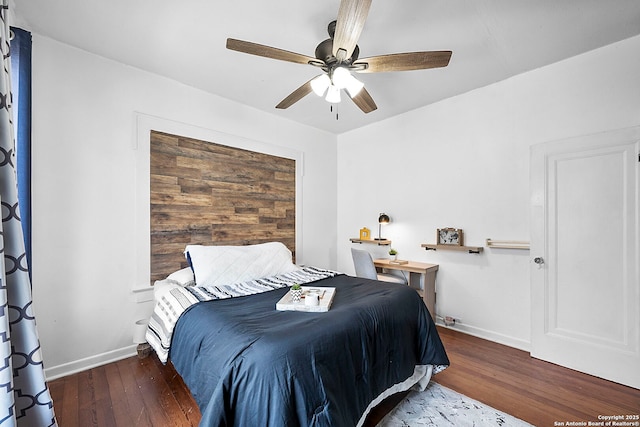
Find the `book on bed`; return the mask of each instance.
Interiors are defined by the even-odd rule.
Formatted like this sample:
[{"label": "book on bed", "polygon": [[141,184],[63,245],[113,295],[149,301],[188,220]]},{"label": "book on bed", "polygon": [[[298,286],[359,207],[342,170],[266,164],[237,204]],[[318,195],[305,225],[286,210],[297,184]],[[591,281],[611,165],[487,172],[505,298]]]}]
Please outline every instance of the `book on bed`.
[{"label": "book on bed", "polygon": [[[290,290],[276,303],[276,310],[283,311],[295,311],[318,312],[325,312],[329,310],[335,294],[335,287],[322,287],[302,286],[302,295],[299,301],[293,301]],[[317,295],[318,299],[318,305],[310,305],[306,303],[306,298],[310,298]]]}]

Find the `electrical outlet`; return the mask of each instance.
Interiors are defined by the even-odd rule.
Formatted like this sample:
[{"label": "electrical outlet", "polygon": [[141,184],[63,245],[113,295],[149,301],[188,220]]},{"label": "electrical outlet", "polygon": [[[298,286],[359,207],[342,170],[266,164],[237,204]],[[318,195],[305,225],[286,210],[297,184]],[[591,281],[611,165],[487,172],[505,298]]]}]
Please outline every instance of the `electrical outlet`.
[{"label": "electrical outlet", "polygon": [[451,316],[445,316],[443,319],[444,324],[447,326],[453,326],[458,323],[461,323],[461,320],[458,318]]}]

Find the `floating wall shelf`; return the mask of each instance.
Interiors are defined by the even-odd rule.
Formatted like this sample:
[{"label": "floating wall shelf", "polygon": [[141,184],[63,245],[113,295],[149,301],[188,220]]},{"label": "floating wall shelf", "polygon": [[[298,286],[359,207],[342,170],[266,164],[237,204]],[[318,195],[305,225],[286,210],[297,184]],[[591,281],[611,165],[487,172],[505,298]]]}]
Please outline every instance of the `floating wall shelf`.
[{"label": "floating wall shelf", "polygon": [[424,250],[446,250],[463,251],[474,254],[478,254],[483,251],[483,247],[461,246],[457,245],[427,244],[423,244],[420,246],[426,249]]},{"label": "floating wall shelf", "polygon": [[372,239],[366,240],[356,238],[352,238],[349,240],[353,243],[357,243],[362,244],[362,243],[371,244],[376,244],[380,246],[387,246],[391,244],[391,241],[386,239],[382,240],[376,240]]}]

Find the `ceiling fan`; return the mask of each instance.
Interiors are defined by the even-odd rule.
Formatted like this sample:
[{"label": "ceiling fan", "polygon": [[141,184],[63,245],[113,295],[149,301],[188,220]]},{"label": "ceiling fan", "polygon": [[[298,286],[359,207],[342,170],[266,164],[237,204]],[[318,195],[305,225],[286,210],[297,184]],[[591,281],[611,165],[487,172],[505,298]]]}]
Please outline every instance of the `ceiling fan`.
[{"label": "ceiling fan", "polygon": [[331,103],[340,103],[340,93],[343,88],[353,101],[365,114],[377,109],[375,102],[362,83],[353,76],[351,72],[368,73],[416,70],[448,66],[452,51],[442,51],[413,52],[382,55],[359,59],[359,48],[357,42],[365,23],[372,0],[341,0],[337,20],[330,23],[328,29],[330,38],[323,41],[316,47],[315,58],[297,53],[251,42],[228,38],[226,45],[228,49],[259,56],[301,64],[308,64],[322,69],[324,73],[309,80],[281,101],[275,108],[286,109],[313,91]]}]

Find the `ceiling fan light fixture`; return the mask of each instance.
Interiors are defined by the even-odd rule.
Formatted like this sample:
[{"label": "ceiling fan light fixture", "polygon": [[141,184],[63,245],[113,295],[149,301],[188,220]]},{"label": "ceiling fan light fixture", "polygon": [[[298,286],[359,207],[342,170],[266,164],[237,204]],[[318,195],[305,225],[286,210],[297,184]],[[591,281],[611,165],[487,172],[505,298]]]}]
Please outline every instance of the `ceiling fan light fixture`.
[{"label": "ceiling fan light fixture", "polygon": [[340,93],[340,89],[338,87],[334,85],[329,85],[327,93],[326,98],[325,98],[327,102],[332,103],[340,103],[341,99]]},{"label": "ceiling fan light fixture", "polygon": [[350,76],[351,77],[346,87],[346,89],[349,94],[352,98],[357,95],[364,86],[364,83],[363,83],[354,77]]},{"label": "ceiling fan light fixture", "polygon": [[333,69],[331,79],[334,85],[340,89],[344,89],[347,87],[350,77],[352,77],[350,73],[346,68],[342,67],[337,67]]},{"label": "ceiling fan light fixture", "polygon": [[344,67],[339,66],[332,71],[332,75],[331,79],[334,85],[340,89],[346,89],[351,97],[356,96],[359,91],[364,87],[364,84],[354,77],[348,69]]},{"label": "ceiling fan light fixture", "polygon": [[331,80],[327,74],[322,74],[311,80],[310,84],[312,89],[315,94],[321,97],[323,96],[331,84]]}]

